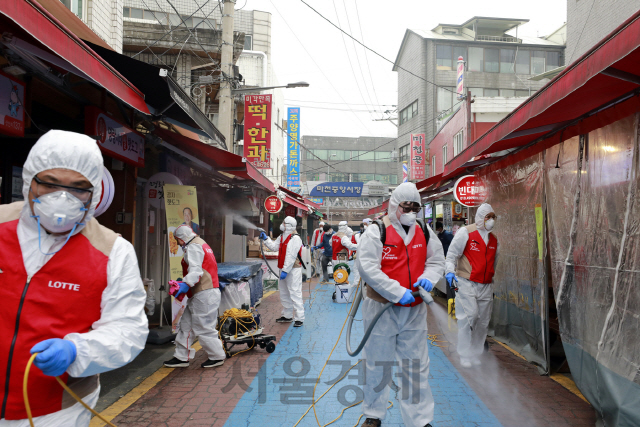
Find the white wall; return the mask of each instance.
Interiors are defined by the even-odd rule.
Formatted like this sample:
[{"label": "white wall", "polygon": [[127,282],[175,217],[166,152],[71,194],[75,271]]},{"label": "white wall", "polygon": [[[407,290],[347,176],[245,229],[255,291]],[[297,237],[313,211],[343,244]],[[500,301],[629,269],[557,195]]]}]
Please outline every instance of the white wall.
[{"label": "white wall", "polygon": [[87,3],[87,11],[85,23],[102,39],[117,52],[122,53],[123,33],[123,0],[89,0]]}]

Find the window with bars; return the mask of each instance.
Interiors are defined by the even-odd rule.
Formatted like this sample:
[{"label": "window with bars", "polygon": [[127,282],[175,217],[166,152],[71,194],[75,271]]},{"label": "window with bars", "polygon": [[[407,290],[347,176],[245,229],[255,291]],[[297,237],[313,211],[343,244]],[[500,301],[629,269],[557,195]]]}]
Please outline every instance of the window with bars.
[{"label": "window with bars", "polygon": [[455,135],[454,134],[453,140],[454,154],[453,152],[454,157],[461,153],[463,151],[464,145],[464,140],[463,136],[464,132],[465,131],[461,130]]}]

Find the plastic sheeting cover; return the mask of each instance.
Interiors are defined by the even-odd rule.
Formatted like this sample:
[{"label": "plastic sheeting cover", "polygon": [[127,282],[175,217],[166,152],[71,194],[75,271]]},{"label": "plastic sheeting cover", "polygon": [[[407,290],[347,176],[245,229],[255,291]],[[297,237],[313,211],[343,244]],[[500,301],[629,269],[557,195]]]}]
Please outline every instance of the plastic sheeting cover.
[{"label": "plastic sheeting cover", "polygon": [[262,265],[262,260],[256,260],[255,261],[237,262],[230,262],[218,263],[218,277],[220,281],[229,282],[240,281],[256,274],[260,269]]},{"label": "plastic sheeting cover", "polygon": [[487,202],[491,204],[497,216],[494,234],[498,239],[500,244],[499,260],[494,278],[494,300],[491,325],[495,337],[508,343],[531,362],[539,366],[544,373],[548,370],[545,347],[547,330],[546,326],[547,298],[544,276],[544,265],[539,253],[536,214],[536,207],[541,208],[543,197],[543,175],[542,153],[507,167],[490,173],[483,178],[488,188],[489,197]]},{"label": "plastic sheeting cover", "polygon": [[546,151],[545,156],[551,274],[557,305],[561,334],[572,375],[581,391],[594,407],[605,426],[640,425],[640,267],[640,203],[638,197],[639,173],[638,132],[638,117],[632,116],[592,132],[587,137],[576,137]]}]

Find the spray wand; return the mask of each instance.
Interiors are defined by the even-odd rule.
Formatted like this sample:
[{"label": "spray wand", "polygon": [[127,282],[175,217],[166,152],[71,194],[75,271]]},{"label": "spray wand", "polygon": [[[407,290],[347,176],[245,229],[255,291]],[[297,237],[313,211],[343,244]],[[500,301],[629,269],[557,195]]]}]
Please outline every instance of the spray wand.
[{"label": "spray wand", "polygon": [[[457,298],[459,292],[459,288],[457,284],[458,282],[457,278],[454,277],[450,284],[449,285],[452,290],[456,293],[456,300],[459,301],[461,306],[465,312],[465,315],[469,316],[468,315],[469,313],[466,308],[463,302],[463,298]],[[473,331],[473,322],[471,321],[476,319],[469,319],[469,322],[470,330]],[[454,280],[456,284],[455,286],[454,284]]]},{"label": "spray wand", "polygon": [[[259,238],[260,242],[260,248],[262,256],[268,268],[271,272],[276,278],[279,278],[279,274],[275,273],[268,262],[264,254],[263,245],[263,240]],[[257,228],[257,231],[261,233],[267,234],[265,230],[261,228]]]}]

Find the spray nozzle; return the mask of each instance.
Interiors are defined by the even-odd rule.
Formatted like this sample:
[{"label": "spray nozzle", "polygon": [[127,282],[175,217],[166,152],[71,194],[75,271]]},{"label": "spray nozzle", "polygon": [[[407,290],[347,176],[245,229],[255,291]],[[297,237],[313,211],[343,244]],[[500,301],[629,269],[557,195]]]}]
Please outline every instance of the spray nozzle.
[{"label": "spray nozzle", "polygon": [[256,228],[258,232],[263,233],[267,234],[266,233],[266,231],[264,229],[260,228]]}]

